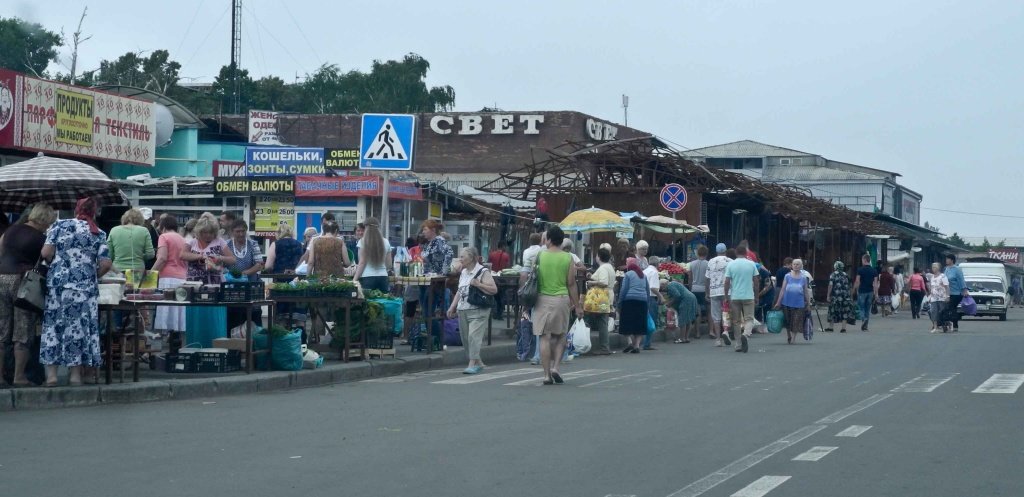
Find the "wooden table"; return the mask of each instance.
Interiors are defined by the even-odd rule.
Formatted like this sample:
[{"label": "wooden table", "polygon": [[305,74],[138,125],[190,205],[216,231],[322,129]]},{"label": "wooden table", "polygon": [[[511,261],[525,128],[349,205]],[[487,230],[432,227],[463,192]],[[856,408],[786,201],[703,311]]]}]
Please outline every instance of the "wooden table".
[{"label": "wooden table", "polygon": [[[142,336],[141,310],[150,309],[160,306],[177,307],[210,307],[243,308],[248,310],[246,317],[247,332],[246,337],[246,373],[252,373],[255,354],[253,350],[253,336],[254,330],[252,318],[252,312],[256,307],[269,306],[269,322],[273,324],[275,308],[272,301],[258,300],[243,302],[199,302],[168,300],[123,300],[118,304],[99,304],[99,312],[107,312],[107,332],[104,339],[106,347],[107,359],[104,366],[107,385],[112,382],[113,364],[113,337],[115,333],[113,319],[113,311],[127,312],[135,315],[136,323],[136,332],[131,335],[136,339]],[[139,382],[139,367],[141,352],[136,341],[133,345],[133,382]],[[268,349],[259,353],[269,353],[272,336],[268,332]],[[121,367],[123,372],[123,362],[124,350],[122,349]],[[270,368],[270,360],[266,367]]]},{"label": "wooden table", "polygon": [[[443,296],[449,276],[441,275],[436,276],[416,277],[390,276],[389,280],[392,284],[406,286],[426,287],[427,291],[425,306],[421,310],[424,321],[426,325],[428,338],[432,338],[432,326],[435,321],[440,320],[442,324],[439,340],[443,351],[444,339],[443,323],[446,318],[445,314],[448,309],[443,309],[443,305],[433,309],[428,315],[427,306],[433,307],[439,289]],[[432,344],[429,340],[424,349],[425,354],[431,354]],[[410,346],[415,347],[410,335]],[[490,344],[490,326],[488,336],[488,344]]]},{"label": "wooden table", "polygon": [[[366,300],[347,296],[312,296],[290,295],[283,293],[272,293],[271,300],[277,303],[299,303],[308,304],[311,316],[316,313],[325,324],[330,316],[330,321],[335,321],[334,316],[338,310],[345,309],[346,313],[344,327],[344,343],[342,349],[342,362],[349,362],[351,348],[355,346],[360,348],[360,357],[365,360],[367,355],[367,341],[366,326],[361,326],[361,335],[358,341],[353,342],[349,331],[351,327],[351,310],[354,304],[364,304]],[[335,323],[336,328],[341,323]]]},{"label": "wooden table", "polygon": [[[507,308],[502,310],[506,317],[506,326],[514,330],[518,330],[519,325],[522,315],[522,308],[519,302],[519,282],[520,276],[518,274],[506,276],[493,276],[499,291],[503,297],[503,306]],[[508,312],[509,307],[512,311]],[[490,339],[488,342],[490,346]]]}]

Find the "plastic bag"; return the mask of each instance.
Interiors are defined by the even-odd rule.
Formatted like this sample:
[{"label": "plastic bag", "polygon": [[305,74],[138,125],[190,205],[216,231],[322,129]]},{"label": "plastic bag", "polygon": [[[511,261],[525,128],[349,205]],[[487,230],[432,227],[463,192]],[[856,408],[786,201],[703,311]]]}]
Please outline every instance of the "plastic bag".
[{"label": "plastic bag", "polygon": [[570,342],[576,351],[581,354],[589,352],[592,346],[591,339],[591,331],[583,319],[577,319],[575,323],[570,330],[569,339]]},{"label": "plastic bag", "polygon": [[271,343],[271,356],[272,366],[274,370],[297,371],[303,369],[303,359],[301,337],[301,331],[295,330],[282,337],[273,339]]},{"label": "plastic bag", "polygon": [[964,297],[961,302],[961,306],[962,310],[965,315],[972,316],[976,315],[977,311],[977,304],[973,298],[969,295]]},{"label": "plastic bag", "polygon": [[648,334],[654,333],[656,330],[656,325],[652,316],[648,312],[647,317],[647,324],[646,329]]},{"label": "plastic bag", "polygon": [[323,358],[320,354],[313,350],[306,350],[303,356],[303,369],[315,369],[321,367],[323,363]]},{"label": "plastic bag", "polygon": [[811,340],[813,336],[814,329],[814,325],[812,315],[810,311],[805,312],[805,320],[803,334],[805,340]]},{"label": "plastic bag", "polygon": [[770,333],[777,334],[781,333],[785,320],[784,313],[780,310],[771,310],[767,312],[766,319],[767,328]]},{"label": "plastic bag", "polygon": [[383,315],[393,322],[392,332],[396,336],[402,335],[404,329],[403,312],[403,300],[400,298],[383,298],[381,299],[371,299],[368,301],[380,304],[383,309]]},{"label": "plastic bag", "polygon": [[453,346],[463,346],[459,328],[459,319],[455,318],[456,319],[445,319],[443,327],[444,341],[444,345]]}]

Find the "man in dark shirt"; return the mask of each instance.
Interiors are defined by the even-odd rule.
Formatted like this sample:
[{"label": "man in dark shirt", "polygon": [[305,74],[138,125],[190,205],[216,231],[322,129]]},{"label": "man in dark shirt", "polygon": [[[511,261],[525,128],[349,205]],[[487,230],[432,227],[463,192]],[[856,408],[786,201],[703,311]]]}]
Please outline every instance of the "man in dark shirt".
[{"label": "man in dark shirt", "polygon": [[879,273],[878,300],[881,310],[882,317],[888,317],[892,312],[892,305],[891,307],[892,298],[895,292],[895,278],[892,272],[892,266],[888,265],[884,265],[882,271]]},{"label": "man in dark shirt", "polygon": [[[497,249],[488,254],[488,260],[491,265],[491,271],[497,275],[503,270],[510,267],[510,256],[507,251],[507,243],[503,240],[498,243]],[[496,319],[504,319],[504,309],[503,292],[499,290],[494,296],[495,304],[494,314]]]},{"label": "man in dark shirt", "polygon": [[857,304],[863,315],[862,331],[868,331],[868,324],[871,313],[871,307],[878,295],[879,284],[877,271],[871,265],[871,260],[868,254],[862,255],[862,266],[858,269],[854,284],[854,294],[857,299]]},{"label": "man in dark shirt", "polygon": [[786,275],[790,273],[792,269],[792,264],[793,258],[788,257],[784,259],[783,266],[776,271],[775,278],[775,286],[777,289],[781,289],[783,283]]}]

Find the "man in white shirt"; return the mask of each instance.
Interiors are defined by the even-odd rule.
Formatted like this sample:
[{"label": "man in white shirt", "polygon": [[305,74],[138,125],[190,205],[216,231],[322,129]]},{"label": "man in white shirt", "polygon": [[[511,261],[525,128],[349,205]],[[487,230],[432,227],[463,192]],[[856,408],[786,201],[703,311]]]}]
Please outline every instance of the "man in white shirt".
[{"label": "man in white shirt", "polygon": [[[523,251],[523,262],[519,280],[519,286],[522,287],[535,264],[538,254],[543,250],[546,236],[541,233],[532,233],[529,238],[531,246]],[[531,364],[536,365],[540,363],[538,337],[534,336],[534,345],[535,353],[531,360]]]},{"label": "man in white shirt", "polygon": [[725,289],[725,272],[731,260],[725,255],[727,248],[724,243],[718,243],[716,247],[717,256],[708,261],[706,276],[708,280],[708,298],[711,321],[711,335],[716,341],[716,346],[723,346],[723,339],[726,345],[731,345],[731,341],[727,334],[722,333],[723,329],[722,317],[723,318],[722,306],[726,298]]}]

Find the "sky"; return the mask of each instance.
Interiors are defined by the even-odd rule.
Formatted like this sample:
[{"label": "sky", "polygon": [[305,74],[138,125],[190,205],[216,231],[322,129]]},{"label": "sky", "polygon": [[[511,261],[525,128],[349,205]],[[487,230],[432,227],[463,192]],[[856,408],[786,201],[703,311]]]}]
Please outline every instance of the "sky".
[{"label": "sky", "polygon": [[[682,147],[693,148],[747,139],[814,153],[831,159],[901,173],[899,183],[923,195],[922,219],[950,234],[996,238],[1024,235],[1024,214],[1019,197],[1024,186],[1018,161],[1024,160],[1024,28],[1024,1],[917,0],[847,2],[746,0],[631,1],[521,0],[510,2],[471,1],[245,0],[241,65],[255,77],[278,75],[287,81],[314,71],[323,63],[336,63],[343,69],[367,70],[374,59],[397,59],[413,51],[431,62],[428,84],[454,86],[457,111],[477,111],[486,106],[513,111],[574,110],[622,123],[622,94],[629,95],[629,126],[661,136]],[[80,67],[89,70],[128,51],[167,49],[182,66],[183,81],[210,81],[230,58],[230,0],[161,2],[113,0],[5,1],[0,16],[17,16],[71,34],[84,7],[89,8],[82,32],[93,37],[80,47]]]}]

